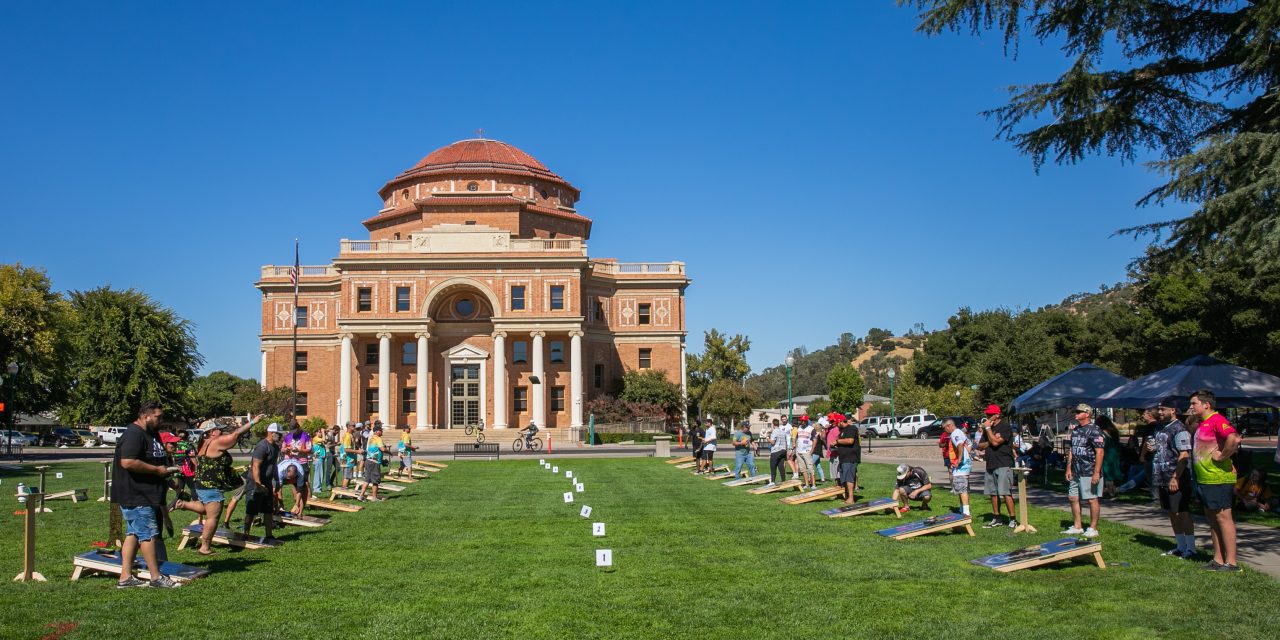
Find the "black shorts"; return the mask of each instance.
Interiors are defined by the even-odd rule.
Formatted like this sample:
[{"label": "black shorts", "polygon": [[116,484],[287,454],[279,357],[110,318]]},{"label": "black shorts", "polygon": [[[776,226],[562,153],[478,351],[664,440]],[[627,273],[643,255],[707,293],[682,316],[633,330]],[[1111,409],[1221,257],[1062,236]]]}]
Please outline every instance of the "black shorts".
[{"label": "black shorts", "polygon": [[1160,487],[1158,491],[1158,496],[1161,507],[1165,510],[1171,513],[1179,513],[1188,511],[1190,506],[1190,498],[1189,483],[1180,483],[1180,490],[1175,493],[1170,493],[1167,487]]},{"label": "black shorts", "polygon": [[1215,511],[1229,509],[1232,507],[1234,495],[1234,484],[1212,484],[1208,485],[1202,484],[1199,487],[1200,497],[1206,509]]},{"label": "black shorts", "polygon": [[714,450],[708,450],[704,449],[701,453],[701,458],[708,461],[713,460],[715,452]]},{"label": "black shorts", "polygon": [[274,510],[274,497],[270,491],[258,486],[250,495],[249,493],[246,505],[246,510],[247,518],[255,515],[272,513]]}]

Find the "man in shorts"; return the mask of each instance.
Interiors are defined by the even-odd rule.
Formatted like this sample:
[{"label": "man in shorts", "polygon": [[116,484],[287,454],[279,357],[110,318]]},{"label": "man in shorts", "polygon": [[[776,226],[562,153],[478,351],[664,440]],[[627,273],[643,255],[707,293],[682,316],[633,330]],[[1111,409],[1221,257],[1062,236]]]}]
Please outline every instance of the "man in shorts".
[{"label": "man in shorts", "polygon": [[815,489],[814,482],[815,477],[812,456],[815,436],[813,426],[806,422],[802,422],[796,432],[794,455],[796,465],[801,477],[802,489]]},{"label": "man in shorts", "polygon": [[342,461],[342,488],[348,488],[355,476],[357,454],[355,441],[357,430],[362,428],[363,424],[347,422],[345,432],[341,435],[338,451]]},{"label": "man in shorts", "polygon": [[1162,508],[1168,512],[1176,543],[1175,548],[1162,554],[1187,559],[1195,554],[1194,525],[1190,511],[1190,496],[1192,489],[1190,465],[1191,433],[1177,417],[1180,400],[1174,396],[1161,401],[1156,409],[1158,430],[1145,442],[1147,456],[1151,461],[1151,484]]},{"label": "man in shorts", "polygon": [[264,528],[264,539],[270,538],[274,528],[274,519],[278,471],[279,447],[283,433],[279,424],[273,422],[268,426],[265,437],[257,443],[251,453],[251,464],[245,476],[245,490],[246,512],[243,528],[244,535],[248,536],[252,524],[256,516],[262,516]]},{"label": "man in shorts", "polygon": [[841,414],[836,413],[829,417],[830,421],[839,426],[840,430],[836,442],[836,451],[839,462],[838,484],[845,489],[845,504],[853,504],[856,499],[855,493],[857,486],[857,473],[861,455],[860,436],[856,424]]},{"label": "man in shorts", "polygon": [[[166,467],[166,451],[156,434],[164,411],[156,402],[145,402],[139,410],[135,421],[126,426],[117,443],[112,466],[111,502],[119,506],[127,527],[121,550],[121,571],[117,588],[143,587],[172,588],[180,586],[169,577],[161,573],[159,513],[163,507],[166,488],[165,479],[179,470],[175,467]],[[149,582],[134,577],[132,571],[139,550],[153,579]]]},{"label": "man in shorts", "polygon": [[368,499],[372,501],[379,501],[378,494],[382,473],[381,468],[386,452],[382,437],[383,430],[380,424],[376,423],[366,445],[366,453],[364,465],[364,484],[360,491],[359,500],[365,500],[367,488],[372,487],[372,492]]},{"label": "man in shorts", "polygon": [[1005,525],[1000,519],[1002,502],[1008,513],[1008,526],[1013,529],[1017,526],[1013,496],[1013,487],[1014,481],[1012,469],[1015,459],[1014,433],[1011,425],[1003,420],[1001,408],[997,405],[991,403],[985,410],[986,417],[980,423],[982,439],[977,448],[984,453],[986,468],[984,480],[984,493],[991,498],[992,518],[983,528],[992,528]]},{"label": "man in shorts", "polygon": [[969,477],[972,466],[972,443],[964,429],[958,427],[953,419],[945,419],[943,425],[944,431],[948,440],[948,464],[951,475],[952,489],[959,497],[962,513],[967,516],[971,515],[969,496]]},{"label": "man in shorts", "polygon": [[1202,568],[1209,570],[1227,572],[1240,572],[1236,557],[1236,530],[1232,513],[1236,472],[1231,458],[1239,448],[1241,437],[1234,427],[1220,414],[1216,412],[1216,395],[1204,388],[1191,395],[1190,412],[1202,419],[1195,432],[1192,456],[1196,481],[1209,525],[1214,546],[1214,558]]},{"label": "man in shorts", "polygon": [[695,423],[692,427],[690,433],[690,443],[692,455],[695,459],[695,465],[696,473],[702,473],[702,454],[703,438],[705,431],[701,426]]},{"label": "man in shorts", "polygon": [[921,502],[920,508],[927,511],[931,510],[929,504],[932,497],[931,491],[932,485],[928,474],[923,468],[900,464],[896,471],[896,483],[892,498],[897,500],[901,511],[910,511],[910,501],[917,500]]},{"label": "man in shorts", "polygon": [[[1077,425],[1071,432],[1066,473],[1069,500],[1073,518],[1073,525],[1062,532],[1068,535],[1083,535],[1087,538],[1096,538],[1099,534],[1097,527],[1100,513],[1101,471],[1104,458],[1104,437],[1102,431],[1092,420],[1092,409],[1088,404],[1080,403],[1075,408]],[[1090,527],[1082,529],[1082,519],[1081,500],[1089,501],[1090,511]]]},{"label": "man in shorts", "polygon": [[703,440],[701,462],[704,473],[711,473],[714,465],[714,457],[717,447],[717,431],[715,425],[708,419]]}]

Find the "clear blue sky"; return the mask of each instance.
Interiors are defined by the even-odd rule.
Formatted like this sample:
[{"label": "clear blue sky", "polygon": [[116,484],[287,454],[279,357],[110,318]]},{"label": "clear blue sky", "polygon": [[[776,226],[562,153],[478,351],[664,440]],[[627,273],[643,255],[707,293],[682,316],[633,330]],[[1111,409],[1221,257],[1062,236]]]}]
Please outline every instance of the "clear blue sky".
[{"label": "clear blue sky", "polygon": [[368,237],[360,222],[380,208],[376,189],[425,155],[480,128],[529,152],[584,191],[579,210],[595,220],[590,254],[627,261],[685,260],[694,283],[686,293],[690,350],[701,351],[703,330],[713,327],[752,338],[749,361],[756,370],[778,363],[792,346],[822,347],[846,330],[860,336],[874,325],[902,333],[918,321],[938,329],[958,307],[1035,307],[1120,279],[1143,243],[1110,235],[1118,228],[1172,216],[1175,211],[1134,207],[1159,176],[1108,157],[1036,173],[978,112],[1005,103],[1006,86],[1055,78],[1066,63],[1058,51],[1027,44],[1016,61],[1005,56],[999,37],[925,37],[914,32],[915,15],[887,0],[835,3],[277,3],[0,3],[0,214],[5,236],[0,261],[44,266],[60,291],[108,285],[143,290],[194,323],[206,369],[258,376],[259,295],[252,285],[262,264],[288,264],[298,236],[304,264],[327,264],[342,238]]}]

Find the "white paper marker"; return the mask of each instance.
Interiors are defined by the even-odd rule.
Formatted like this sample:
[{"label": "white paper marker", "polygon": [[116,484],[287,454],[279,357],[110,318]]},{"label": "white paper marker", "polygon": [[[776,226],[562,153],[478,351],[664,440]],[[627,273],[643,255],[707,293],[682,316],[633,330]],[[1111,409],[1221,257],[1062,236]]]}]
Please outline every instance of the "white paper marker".
[{"label": "white paper marker", "polygon": [[590,517],[592,511],[592,507],[584,505],[580,512],[580,516],[585,518]]},{"label": "white paper marker", "polygon": [[584,488],[583,484],[579,483],[575,484],[575,491],[579,493],[583,492]]},{"label": "white paper marker", "polygon": [[62,479],[63,477],[63,473],[59,472],[57,472],[55,476],[57,480],[58,479]]},{"label": "white paper marker", "polygon": [[592,524],[592,535],[595,537],[605,537],[605,523],[597,522]]},{"label": "white paper marker", "polygon": [[545,459],[540,459],[539,462],[540,465],[545,465],[546,463]]},{"label": "white paper marker", "polygon": [[565,475],[566,478],[572,478],[574,473],[570,470],[566,470]]},{"label": "white paper marker", "polygon": [[608,567],[612,566],[612,551],[609,549],[598,549],[596,552],[596,567]]},{"label": "white paper marker", "polygon": [[558,468],[558,466],[556,466],[552,468],[553,473],[559,473]]}]

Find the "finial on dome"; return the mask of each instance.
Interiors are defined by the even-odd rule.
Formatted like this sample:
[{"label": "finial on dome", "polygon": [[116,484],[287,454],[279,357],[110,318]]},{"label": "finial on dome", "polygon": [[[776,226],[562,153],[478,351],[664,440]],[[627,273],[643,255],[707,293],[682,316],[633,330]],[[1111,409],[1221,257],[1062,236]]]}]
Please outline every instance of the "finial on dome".
[{"label": "finial on dome", "polygon": [[484,134],[485,130],[483,128],[479,128],[475,130],[475,134],[476,134],[478,139],[485,139]]}]

